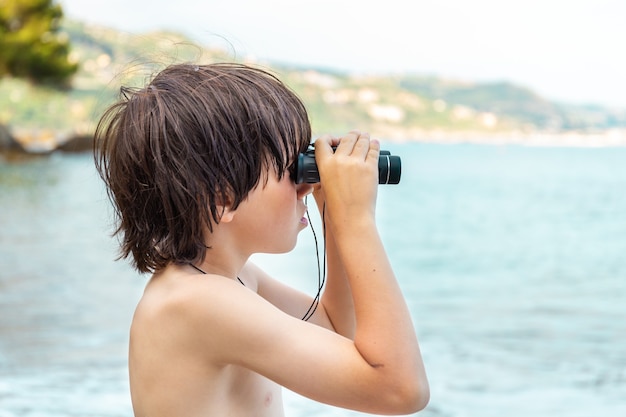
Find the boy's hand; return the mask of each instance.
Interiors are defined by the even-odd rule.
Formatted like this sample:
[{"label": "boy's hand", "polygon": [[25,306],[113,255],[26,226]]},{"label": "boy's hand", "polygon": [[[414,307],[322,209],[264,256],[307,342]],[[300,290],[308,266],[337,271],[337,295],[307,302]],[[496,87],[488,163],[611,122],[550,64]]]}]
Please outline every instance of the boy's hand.
[{"label": "boy's hand", "polygon": [[[378,162],[380,147],[379,141],[370,140],[369,134],[356,131],[352,131],[343,138],[334,138],[330,136],[322,136],[315,141],[315,156],[320,176],[321,189],[317,186],[314,195],[319,206],[325,200],[330,220],[337,225],[353,220],[357,221],[365,216],[374,216],[378,184]],[[334,153],[332,146],[336,146]]]}]

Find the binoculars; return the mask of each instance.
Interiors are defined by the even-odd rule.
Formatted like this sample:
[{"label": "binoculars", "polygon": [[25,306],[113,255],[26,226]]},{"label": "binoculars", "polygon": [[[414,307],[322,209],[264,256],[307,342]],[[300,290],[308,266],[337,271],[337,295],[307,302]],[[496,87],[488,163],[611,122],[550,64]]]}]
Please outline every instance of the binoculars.
[{"label": "binoculars", "polygon": [[[399,184],[401,175],[401,160],[399,156],[391,155],[390,151],[382,150],[381,149],[378,162],[379,184]],[[297,184],[302,183],[317,183],[320,181],[319,174],[315,159],[314,149],[311,148],[304,153],[299,153],[295,169],[295,181]]]}]

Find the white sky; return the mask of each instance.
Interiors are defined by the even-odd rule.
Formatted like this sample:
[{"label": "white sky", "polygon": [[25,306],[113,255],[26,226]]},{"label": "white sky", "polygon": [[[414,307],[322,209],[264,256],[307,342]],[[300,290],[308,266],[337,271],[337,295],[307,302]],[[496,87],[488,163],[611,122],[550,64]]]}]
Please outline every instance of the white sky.
[{"label": "white sky", "polygon": [[612,105],[626,108],[626,0],[280,0],[60,0],[56,1],[63,6],[66,16],[131,32],[165,28],[186,33],[202,45],[227,45],[239,57],[253,56],[262,59],[349,71],[406,72],[444,76],[467,80],[507,80],[532,88],[546,98],[565,101]]}]

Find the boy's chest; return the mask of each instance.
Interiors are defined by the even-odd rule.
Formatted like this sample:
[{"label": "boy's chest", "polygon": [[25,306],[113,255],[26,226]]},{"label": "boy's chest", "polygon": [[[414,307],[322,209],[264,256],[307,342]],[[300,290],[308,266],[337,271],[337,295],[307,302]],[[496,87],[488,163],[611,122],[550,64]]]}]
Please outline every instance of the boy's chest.
[{"label": "boy's chest", "polygon": [[274,382],[252,371],[237,366],[231,365],[225,371],[223,381],[228,386],[226,391],[231,410],[237,411],[234,415],[250,416],[267,417],[284,417],[284,412],[282,394],[282,388]]}]

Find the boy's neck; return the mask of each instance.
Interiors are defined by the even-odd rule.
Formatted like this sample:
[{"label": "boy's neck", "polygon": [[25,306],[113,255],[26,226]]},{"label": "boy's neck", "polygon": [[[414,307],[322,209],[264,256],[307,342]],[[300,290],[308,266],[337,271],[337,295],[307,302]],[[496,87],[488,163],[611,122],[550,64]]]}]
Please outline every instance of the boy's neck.
[{"label": "boy's neck", "polygon": [[[206,272],[192,263],[189,263],[190,266],[201,273],[206,275],[208,273]],[[236,276],[237,280],[243,285],[245,286],[244,282],[241,280],[239,276]]]}]

